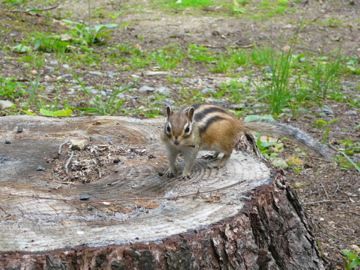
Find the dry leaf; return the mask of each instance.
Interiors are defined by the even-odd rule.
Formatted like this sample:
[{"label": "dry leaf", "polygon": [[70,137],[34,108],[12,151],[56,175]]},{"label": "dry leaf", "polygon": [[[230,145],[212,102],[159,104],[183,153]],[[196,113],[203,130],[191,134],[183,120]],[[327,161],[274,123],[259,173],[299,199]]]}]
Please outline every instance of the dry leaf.
[{"label": "dry leaf", "polygon": [[159,204],[152,202],[136,201],[135,204],[136,206],[141,207],[148,209],[152,209],[159,208],[160,206]]},{"label": "dry leaf", "polygon": [[289,163],[291,163],[296,166],[299,166],[304,164],[304,161],[297,157],[291,157],[285,160]]},{"label": "dry leaf", "polygon": [[115,205],[111,205],[113,206],[108,207],[108,210],[115,212],[126,213],[131,213],[131,209]]},{"label": "dry leaf", "polygon": [[218,195],[212,195],[208,197],[206,196],[201,196],[202,199],[207,202],[214,203],[219,203],[220,201],[220,196]]}]

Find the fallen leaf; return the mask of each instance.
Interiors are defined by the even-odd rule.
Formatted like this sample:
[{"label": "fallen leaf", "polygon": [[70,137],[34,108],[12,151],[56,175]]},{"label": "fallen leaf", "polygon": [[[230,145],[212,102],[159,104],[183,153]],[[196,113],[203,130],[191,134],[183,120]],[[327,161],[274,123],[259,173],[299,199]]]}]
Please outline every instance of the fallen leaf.
[{"label": "fallen leaf", "polygon": [[141,207],[148,209],[152,209],[159,208],[160,206],[159,204],[152,202],[136,201],[135,204],[136,206]]}]

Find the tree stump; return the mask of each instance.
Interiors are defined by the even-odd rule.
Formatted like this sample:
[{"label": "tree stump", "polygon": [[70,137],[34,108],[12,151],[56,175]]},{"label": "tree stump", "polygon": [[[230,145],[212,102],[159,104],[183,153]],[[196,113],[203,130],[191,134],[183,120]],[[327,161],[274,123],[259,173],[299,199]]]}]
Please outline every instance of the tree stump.
[{"label": "tree stump", "polygon": [[[164,149],[158,139],[164,119],[144,120],[120,117],[89,117],[58,119],[41,117],[10,116],[0,118],[0,185],[0,269],[7,269],[283,269],[324,269],[309,220],[293,189],[288,185],[282,171],[272,166],[256,152],[256,147],[252,148],[251,136],[240,137],[238,147],[244,151],[235,151],[223,169],[207,169],[208,160],[199,157],[192,172],[191,179],[167,178],[158,173],[166,170],[167,162]],[[180,168],[184,165],[180,159],[177,164]]]}]

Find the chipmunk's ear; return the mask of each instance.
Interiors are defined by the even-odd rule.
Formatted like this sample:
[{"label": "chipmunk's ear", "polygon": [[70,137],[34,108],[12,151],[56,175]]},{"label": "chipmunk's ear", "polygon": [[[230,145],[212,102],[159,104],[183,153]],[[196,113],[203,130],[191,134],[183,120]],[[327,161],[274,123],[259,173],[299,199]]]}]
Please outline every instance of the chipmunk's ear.
[{"label": "chipmunk's ear", "polygon": [[186,111],[186,114],[189,120],[192,121],[193,121],[194,109],[193,107],[189,107]]},{"label": "chipmunk's ear", "polygon": [[168,105],[166,109],[167,117],[170,117],[173,113],[173,111],[171,107],[169,106]]}]

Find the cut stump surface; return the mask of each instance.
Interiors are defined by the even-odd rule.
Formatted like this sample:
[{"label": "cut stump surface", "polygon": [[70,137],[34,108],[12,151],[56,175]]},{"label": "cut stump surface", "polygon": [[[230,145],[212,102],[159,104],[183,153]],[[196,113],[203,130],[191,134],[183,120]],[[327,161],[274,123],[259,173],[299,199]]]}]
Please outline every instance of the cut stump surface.
[{"label": "cut stump surface", "polygon": [[[246,269],[296,269],[300,265],[307,265],[306,269],[324,269],[322,264],[308,220],[296,196],[286,182],[282,172],[272,167],[265,161],[240,151],[235,151],[224,168],[218,170],[207,168],[208,160],[199,157],[189,180],[160,176],[167,166],[165,152],[158,139],[164,120],[143,120],[120,117],[91,117],[59,119],[23,116],[0,117],[0,168],[1,172],[0,215],[0,268],[27,265],[29,270],[40,266],[47,269],[87,269]],[[184,163],[180,159],[177,164],[180,170]]]}]

